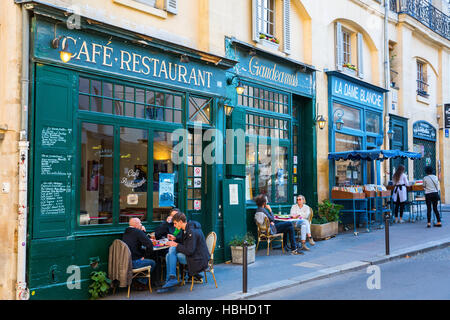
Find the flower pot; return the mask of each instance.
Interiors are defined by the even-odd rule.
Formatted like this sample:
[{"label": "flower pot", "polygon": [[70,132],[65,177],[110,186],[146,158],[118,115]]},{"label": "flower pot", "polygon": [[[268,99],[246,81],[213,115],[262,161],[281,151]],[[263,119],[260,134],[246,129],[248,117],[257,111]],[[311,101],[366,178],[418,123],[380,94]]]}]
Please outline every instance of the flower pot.
[{"label": "flower pot", "polygon": [[338,232],[338,222],[336,221],[332,221],[334,222],[329,222],[325,224],[311,224],[311,234],[314,240],[315,239],[323,239],[336,235]]},{"label": "flower pot", "polygon": [[280,45],[276,43],[269,40],[264,39],[260,39],[260,43],[265,46],[273,50],[278,50],[279,46]]},{"label": "flower pot", "polygon": [[[243,247],[239,246],[231,246],[232,263],[235,264],[242,264],[243,262]],[[255,262],[255,251],[256,245],[252,245],[247,247],[247,264],[250,264]]]}]

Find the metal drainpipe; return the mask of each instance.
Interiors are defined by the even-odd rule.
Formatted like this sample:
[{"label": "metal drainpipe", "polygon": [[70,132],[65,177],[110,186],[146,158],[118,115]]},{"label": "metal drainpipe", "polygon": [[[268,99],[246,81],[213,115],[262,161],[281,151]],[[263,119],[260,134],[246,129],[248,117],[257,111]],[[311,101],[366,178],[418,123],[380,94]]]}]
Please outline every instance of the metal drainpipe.
[{"label": "metal drainpipe", "polygon": [[29,36],[30,18],[29,13],[30,5],[24,4],[22,7],[22,47],[21,94],[21,121],[20,138],[18,147],[19,151],[19,193],[18,216],[17,262],[16,300],[29,300],[29,292],[26,281],[26,255],[27,233],[27,217],[28,211],[27,198],[28,188],[27,190],[28,170],[28,151],[29,147],[28,132],[29,74],[29,44],[30,34]]},{"label": "metal drainpipe", "polygon": [[[385,5],[384,28],[384,62],[385,84],[385,89],[390,90],[390,70],[389,51],[389,47],[388,18],[390,7],[390,0],[385,0]],[[389,91],[385,94],[384,117],[384,142],[385,150],[389,148],[389,139],[387,133],[389,129],[389,117],[388,115],[390,103],[390,93]],[[387,184],[388,178],[387,172],[388,168],[385,162],[384,175],[384,183]]]}]

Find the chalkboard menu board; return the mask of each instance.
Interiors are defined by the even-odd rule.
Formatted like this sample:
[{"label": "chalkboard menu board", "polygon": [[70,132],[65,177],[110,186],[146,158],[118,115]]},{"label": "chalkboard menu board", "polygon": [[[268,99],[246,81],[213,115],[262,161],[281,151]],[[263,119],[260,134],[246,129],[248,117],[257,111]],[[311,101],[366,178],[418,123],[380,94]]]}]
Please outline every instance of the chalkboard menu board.
[{"label": "chalkboard menu board", "polygon": [[450,128],[450,104],[445,104],[444,111],[445,127],[446,128]]},{"label": "chalkboard menu board", "polygon": [[42,147],[58,147],[62,146],[65,147],[69,140],[69,136],[71,135],[72,131],[71,129],[63,128],[49,127],[45,127],[42,129],[41,138],[41,143]]},{"label": "chalkboard menu board", "polygon": [[40,209],[41,215],[65,215],[66,211],[67,194],[70,194],[71,190],[70,185],[66,184],[67,183],[52,181],[54,182],[45,182],[41,183],[41,188]]},{"label": "chalkboard menu board", "polygon": [[57,176],[70,177],[71,175],[71,169],[70,165],[72,156],[71,155],[51,154],[41,154],[41,175],[53,176]]}]

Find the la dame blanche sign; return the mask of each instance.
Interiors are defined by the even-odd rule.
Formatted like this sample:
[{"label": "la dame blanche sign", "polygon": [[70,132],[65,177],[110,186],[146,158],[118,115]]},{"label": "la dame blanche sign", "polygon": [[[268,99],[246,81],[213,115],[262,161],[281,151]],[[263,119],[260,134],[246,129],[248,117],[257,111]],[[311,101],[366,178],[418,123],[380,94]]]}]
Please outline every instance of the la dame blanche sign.
[{"label": "la dame blanche sign", "polygon": [[[68,45],[68,50],[73,56],[68,65],[87,68],[145,80],[155,81],[192,90],[224,95],[226,87],[225,72],[213,66],[194,62],[184,63],[180,62],[180,55],[166,54],[157,49],[151,49],[128,42],[116,40],[111,37],[104,37],[84,32],[83,30],[69,30],[63,27],[63,24],[58,24],[56,31],[56,36],[66,37]],[[61,63],[59,49],[53,49],[50,44],[55,37],[55,24],[38,19],[35,35],[35,57]]]},{"label": "la dame blanche sign", "polygon": [[338,97],[349,101],[358,105],[363,105],[380,109],[383,108],[384,100],[384,96],[382,92],[378,92],[372,89],[356,83],[339,78],[333,76],[331,83],[331,92],[334,97]]}]

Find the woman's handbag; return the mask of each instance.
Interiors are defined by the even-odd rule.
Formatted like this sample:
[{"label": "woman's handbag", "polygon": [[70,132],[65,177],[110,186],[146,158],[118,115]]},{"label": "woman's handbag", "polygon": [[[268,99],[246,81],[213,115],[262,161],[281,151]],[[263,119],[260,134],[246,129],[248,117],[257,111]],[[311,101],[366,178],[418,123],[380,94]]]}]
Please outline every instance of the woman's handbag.
[{"label": "woman's handbag", "polygon": [[437,192],[434,192],[430,194],[434,199],[434,201],[439,201],[441,200],[440,196],[440,192],[437,186],[433,179],[430,176],[430,178],[435,186],[436,190],[438,190]]}]

